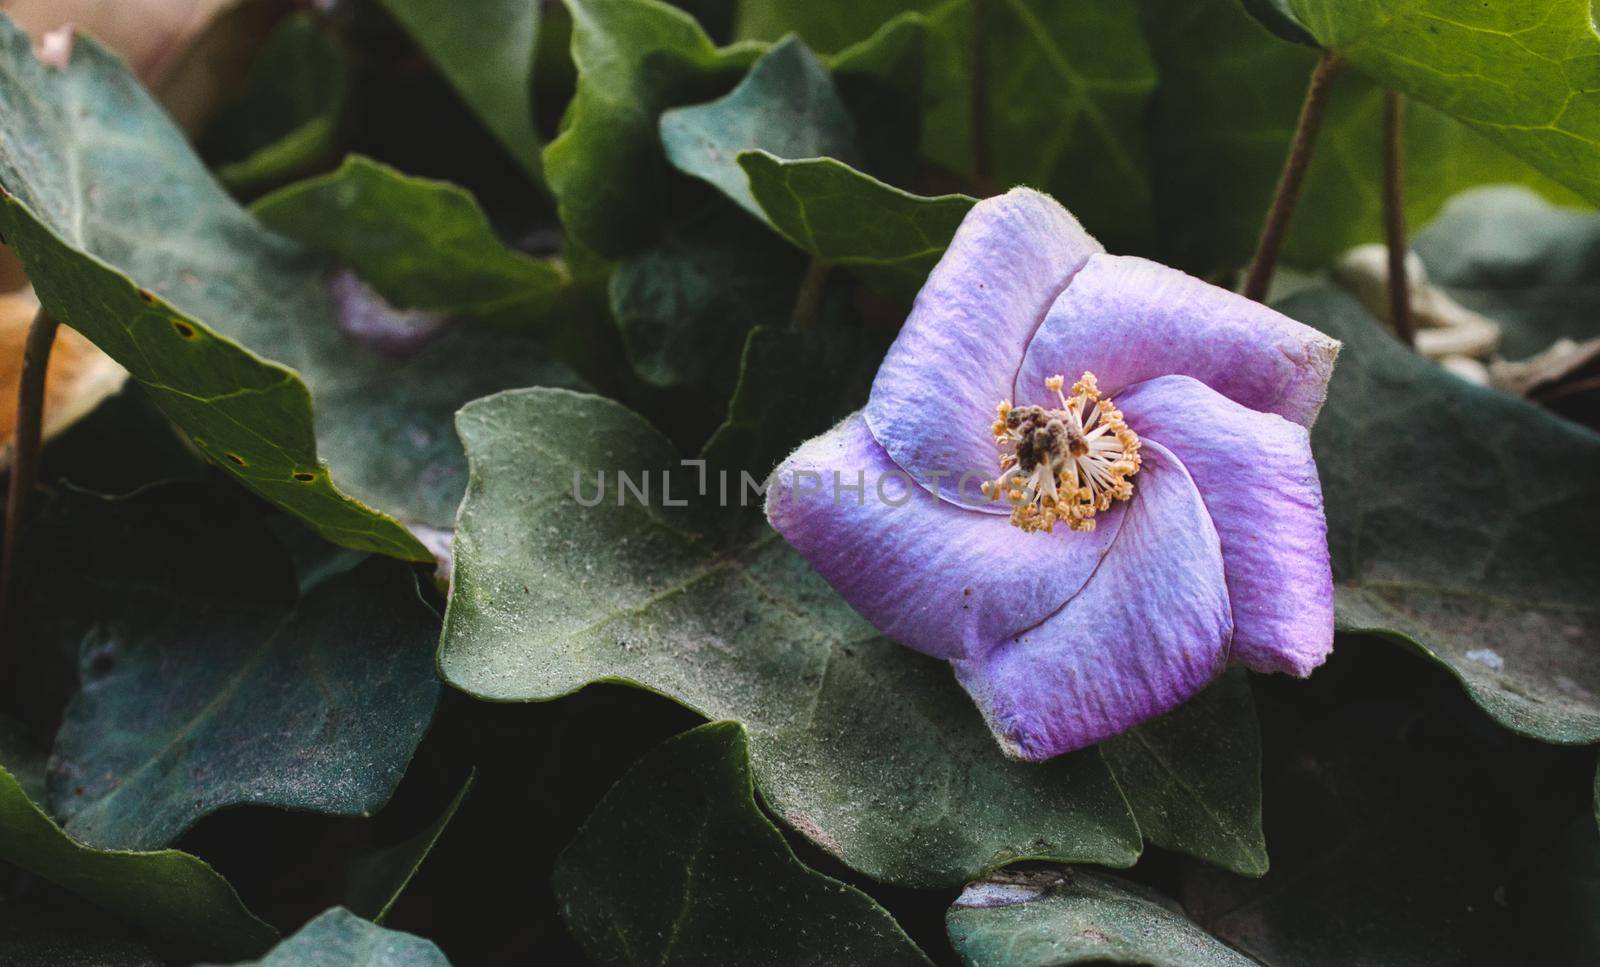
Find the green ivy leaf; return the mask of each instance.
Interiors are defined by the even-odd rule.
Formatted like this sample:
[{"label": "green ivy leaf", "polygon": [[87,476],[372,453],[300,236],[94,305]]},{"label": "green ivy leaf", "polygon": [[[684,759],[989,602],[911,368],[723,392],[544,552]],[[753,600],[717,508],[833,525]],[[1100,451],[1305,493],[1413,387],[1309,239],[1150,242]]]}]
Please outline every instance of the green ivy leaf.
[{"label": "green ivy leaf", "polygon": [[203,141],[207,155],[221,158],[216,175],[235,192],[252,193],[270,188],[313,171],[332,157],[349,88],[347,55],[338,42],[309,11],[293,15],[274,31],[251,65],[244,93],[215,117],[206,128]]},{"label": "green ivy leaf", "polygon": [[[1260,30],[1233,0],[1198,0],[1187,4],[1145,3],[1145,31],[1162,78],[1153,101],[1152,141],[1157,217],[1164,259],[1201,274],[1236,268],[1249,260],[1292,138],[1307,81],[1319,55],[1313,50],[1280,42]],[[1383,239],[1383,92],[1357,71],[1346,71],[1336,80],[1282,256],[1285,263],[1319,269],[1354,245]],[[1409,225],[1425,225],[1456,192],[1477,185],[1500,182],[1524,183],[1559,201],[1577,197],[1484,136],[1425,103],[1411,103],[1406,112],[1406,217]]]},{"label": "green ivy leaf", "polygon": [[1454,115],[1593,203],[1600,203],[1600,131],[1593,108],[1593,92],[1600,87],[1600,37],[1596,33],[1591,5],[1577,0],[1526,0],[1516,3],[1485,3],[1475,0],[1287,0],[1294,15],[1325,48],[1336,52],[1380,82]]},{"label": "green ivy leaf", "polygon": [[1007,967],[1064,967],[1075,964],[1136,964],[1151,967],[1249,967],[1257,963],[1229,948],[1186,918],[1176,904],[1142,886],[1090,871],[1062,869],[999,874],[969,885],[945,917],[951,943],[965,964],[1003,964]]},{"label": "green ivy leaf", "polygon": [[572,54],[579,73],[577,90],[563,121],[562,132],[545,148],[544,165],[565,228],[581,244],[607,257],[620,257],[654,237],[667,189],[667,168],[658,143],[657,118],[662,109],[715,96],[761,52],[756,44],[717,49],[690,15],[656,0],[565,0],[573,18]]},{"label": "green ivy leaf", "polygon": [[[1040,4],[1019,0],[990,0],[984,4],[983,38],[987,75],[987,135],[991,156],[986,179],[1004,187],[1024,183],[1054,194],[1114,251],[1148,250],[1154,242],[1146,116],[1158,76],[1141,33],[1137,6],[1117,0]],[[892,16],[909,8],[924,14],[929,32],[920,153],[953,172],[974,176],[972,69],[974,0],[920,0],[908,3],[805,4],[766,0],[742,0],[736,35],[771,40],[794,30],[818,50],[836,50],[865,37]]]},{"label": "green ivy leaf", "polygon": [[[1591,564],[1600,531],[1593,509],[1600,500],[1600,437],[1521,400],[1465,383],[1403,348],[1350,298],[1325,288],[1294,295],[1278,308],[1344,341],[1329,390],[1329,401],[1312,434],[1327,508],[1340,629],[1383,634],[1440,663],[1461,681],[1473,699],[1506,728],[1546,741],[1581,744],[1600,740],[1600,666],[1594,661],[1593,644],[1600,636],[1600,575]],[[1530,482],[1526,461],[1536,454],[1559,455],[1540,462],[1537,477]]]},{"label": "green ivy leaf", "polygon": [[367,348],[340,330],[340,316],[375,311],[358,292],[337,304],[325,278],[328,263],[264,229],[220,190],[175,128],[118,61],[86,37],[79,39],[67,70],[48,69],[34,59],[27,36],[0,17],[0,134],[27,151],[0,152],[0,233],[21,256],[44,306],[123,364],[207,456],[251,490],[305,520],[324,537],[345,546],[415,560],[432,560],[432,554],[399,521],[436,532],[449,528],[464,481],[464,462],[448,425],[460,403],[504,387],[542,381],[571,385],[576,379],[529,340],[462,327],[400,361]]},{"label": "green ivy leaf", "polygon": [[764,218],[764,211],[751,192],[750,181],[737,159],[742,151],[759,150],[783,159],[831,157],[848,163],[856,160],[856,126],[824,66],[798,38],[789,37],[775,45],[757,61],[732,93],[709,103],[664,111],[659,122],[661,141],[669,162],[684,173],[705,180],[752,214]]},{"label": "green ivy leaf", "polygon": [[922,154],[956,172],[974,173],[972,85],[973,14],[983,9],[982,35],[987,59],[987,126],[992,158],[987,176],[1001,187],[1024,183],[1052,193],[1113,251],[1146,251],[1154,241],[1146,119],[1158,76],[1141,32],[1136,5],[1118,0],[1041,4],[1020,0],[990,0],[978,7],[972,0],[947,0],[930,13],[930,69]]},{"label": "green ivy leaf", "polygon": [[138,853],[95,849],[72,840],[28,797],[10,772],[0,767],[0,860],[39,876],[81,896],[134,925],[173,951],[202,956],[242,957],[256,955],[275,940],[277,932],[247,911],[230,885],[199,858],[174,850]]},{"label": "green ivy leaf", "polygon": [[932,964],[881,906],[861,891],[805,867],[757,805],[751,780],[746,732],[735,722],[712,722],[668,740],[638,763],[607,793],[556,863],[552,879],[565,921],[590,957],[598,963],[718,963],[826,965],[844,962],[879,965],[927,965]]},{"label": "green ivy leaf", "polygon": [[[290,566],[280,550],[275,561],[234,568],[229,587],[195,587],[184,581],[151,585],[151,574],[178,574],[196,552],[193,535],[238,550],[274,541],[261,523],[208,516],[189,487],[165,487],[114,502],[81,497],[53,510],[71,521],[74,537],[52,528],[52,554],[80,562],[92,560],[94,541],[115,533],[141,550],[85,577],[93,589],[78,598],[78,608],[95,615],[86,631],[71,629],[80,642],[80,688],[65,711],[51,761],[49,800],[71,836],[92,846],[136,850],[163,847],[204,816],[234,805],[253,804],[347,816],[370,816],[388,800],[430,721],[439,695],[432,661],[438,618],[418,597],[415,579],[402,565],[377,559],[312,583],[297,602],[249,602],[250,584],[269,583]],[[267,733],[272,742],[250,740]]]},{"label": "green ivy leaf", "polygon": [[534,127],[532,89],[542,3],[534,0],[491,0],[475,4],[468,13],[452,0],[381,0],[384,7],[399,21],[488,130],[535,181],[541,181],[540,161],[541,141]]},{"label": "green ivy leaf", "polygon": [[753,476],[764,480],[786,455],[806,439],[824,432],[865,403],[879,363],[887,349],[889,335],[862,329],[838,327],[804,330],[762,327],[753,329],[745,342],[738,384],[729,402],[727,418],[708,441],[703,454],[711,467],[747,471]]},{"label": "green ivy leaf", "polygon": [[[1034,766],[1006,760],[944,664],[920,657],[877,636],[768,529],[739,547],[716,547],[702,535],[721,524],[715,515],[663,505],[694,495],[697,475],[682,471],[663,493],[659,472],[679,467],[671,446],[640,419],[613,402],[560,390],[506,392],[464,408],[457,423],[474,468],[456,539],[456,582],[446,619],[439,669],[448,683],[487,701],[522,701],[558,698],[595,681],[624,681],[667,695],[713,719],[738,719],[751,730],[752,764],[764,798],[786,822],[847,863],[876,877],[913,885],[949,885],[1015,859],[1038,857],[1128,865],[1140,849],[1135,824],[1102,761],[1093,750]],[[617,506],[617,471],[636,482],[649,470],[654,497],[647,508],[631,498]],[[586,509],[573,498],[575,478],[591,500],[597,471],[608,476],[606,499]],[[728,503],[738,505],[742,481],[729,474]],[[719,475],[709,474],[707,495],[718,493]]]},{"label": "green ivy leaf", "polygon": [[1500,353],[1508,359],[1521,359],[1538,354],[1560,339],[1586,340],[1600,333],[1600,283],[1600,218],[1591,211],[1556,207],[1528,190],[1511,187],[1479,188],[1456,198],[1412,243],[1428,271],[1428,280],[1464,305],[1493,319],[1501,328]]},{"label": "green ivy leaf", "polygon": [[871,283],[908,298],[919,289],[976,199],[964,195],[920,196],[895,188],[834,159],[784,160],[759,150],[740,153],[737,160],[748,177],[750,190],[771,225],[788,240],[821,261],[846,266]]},{"label": "green ivy leaf", "polygon": [[1170,713],[1102,743],[1101,750],[1121,786],[1148,841],[1207,860],[1244,875],[1261,875],[1267,871],[1268,860],[1261,822],[1260,735],[1247,673],[1237,666],[1204,691]]},{"label": "green ivy leaf", "polygon": [[508,248],[497,236],[472,194],[450,183],[407,176],[386,165],[358,155],[350,155],[336,171],[290,185],[253,203],[250,211],[267,226],[307,246],[334,254],[390,303],[398,307],[525,321],[547,309],[566,280],[563,272],[550,263]]},{"label": "green ivy leaf", "polygon": [[341,967],[450,967],[450,962],[434,943],[418,936],[377,926],[342,908],[335,907],[311,920],[293,935],[285,939],[258,960],[238,963],[234,967],[299,967],[310,964],[326,964]]},{"label": "green ivy leaf", "polygon": [[739,373],[739,357],[747,331],[758,326],[787,324],[805,267],[803,258],[764,227],[718,199],[697,217],[665,227],[661,238],[647,248],[620,261],[608,281],[610,307],[630,363],[641,379],[657,387],[701,389],[723,396],[732,390]]}]

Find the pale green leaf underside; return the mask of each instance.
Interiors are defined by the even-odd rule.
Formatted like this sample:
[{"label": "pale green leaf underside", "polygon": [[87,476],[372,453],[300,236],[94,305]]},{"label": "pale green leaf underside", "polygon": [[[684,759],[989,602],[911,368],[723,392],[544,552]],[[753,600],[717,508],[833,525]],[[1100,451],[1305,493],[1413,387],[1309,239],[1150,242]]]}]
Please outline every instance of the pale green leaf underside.
[{"label": "pale green leaf underside", "polygon": [[[1147,2],[1146,33],[1162,77],[1153,104],[1152,143],[1161,257],[1199,275],[1235,268],[1249,260],[1293,135],[1306,83],[1319,57],[1315,50],[1269,37],[1233,0],[1193,0],[1180,6]],[[1352,69],[1335,81],[1282,256],[1286,262],[1308,268],[1322,268],[1353,245],[1383,240],[1382,148],[1384,99],[1381,87]],[[1577,196],[1489,138],[1425,102],[1412,101],[1405,112],[1405,212],[1408,225],[1423,226],[1457,192],[1483,183],[1523,183],[1554,199],[1576,201]]]},{"label": "pale green leaf underside", "polygon": [[304,967],[308,965],[326,965],[335,967],[450,967],[450,962],[436,945],[428,940],[408,933],[384,928],[362,919],[343,908],[335,907],[313,919],[258,960],[238,963],[235,967]]},{"label": "pale green leaf underside", "polygon": [[1293,13],[1321,43],[1381,81],[1461,119],[1592,202],[1600,204],[1600,37],[1589,0],[1522,0],[1489,4],[1476,0],[1288,0]]},{"label": "pale green leaf underside", "polygon": [[856,154],[856,126],[823,64],[796,38],[787,38],[757,60],[743,81],[726,97],[709,103],[664,111],[659,122],[661,140],[668,160],[682,172],[709,182],[743,208],[761,218],[764,214],[738,161],[741,151],[760,150],[782,159],[833,158],[848,161]]},{"label": "pale green leaf underside", "polygon": [[951,943],[965,964],[1013,967],[1064,967],[1068,965],[1113,963],[1165,967],[1254,967],[1256,962],[1228,947],[1178,912],[1175,904],[1134,884],[1084,870],[1041,870],[1018,874],[1004,874],[969,885],[945,918]]}]

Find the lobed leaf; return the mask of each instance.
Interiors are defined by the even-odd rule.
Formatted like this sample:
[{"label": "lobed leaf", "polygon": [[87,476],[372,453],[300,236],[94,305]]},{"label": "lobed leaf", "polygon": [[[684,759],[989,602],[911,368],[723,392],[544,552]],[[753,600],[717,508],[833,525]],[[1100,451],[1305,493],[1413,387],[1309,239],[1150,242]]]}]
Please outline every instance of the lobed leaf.
[{"label": "lobed leaf", "polygon": [[717,49],[691,16],[658,0],[565,0],[573,18],[572,55],[578,70],[578,88],[563,120],[561,133],[545,148],[544,167],[565,228],[574,240],[606,257],[618,257],[648,242],[658,228],[666,191],[667,166],[658,146],[657,119],[662,109],[715,95],[756,58],[760,48],[749,44]]},{"label": "lobed leaf", "polygon": [[[1135,824],[1102,761],[1092,749],[1038,766],[1005,760],[947,667],[879,638],[768,529],[733,547],[719,547],[707,537],[721,521],[704,508],[669,506],[696,493],[696,475],[681,472],[664,492],[659,472],[679,468],[671,447],[639,418],[613,402],[561,390],[507,392],[464,408],[458,423],[474,469],[456,538],[456,578],[438,664],[445,681],[479,698],[495,701],[552,700],[596,681],[622,681],[665,694],[713,719],[738,719],[750,729],[753,769],[764,798],[786,822],[852,866],[876,877],[914,885],[948,885],[1012,860],[1034,857],[1128,865],[1140,848]],[[637,481],[648,470],[655,501],[618,500],[617,471]],[[605,499],[589,508],[575,500],[574,480],[591,501],[597,472],[609,479]],[[739,502],[742,481],[730,473],[729,505]],[[714,473],[707,480],[707,498],[721,486]]]},{"label": "lobed leaf", "polygon": [[310,569],[296,587],[293,564],[275,535],[252,508],[213,488],[187,483],[160,485],[114,501],[68,491],[57,495],[40,524],[33,597],[64,650],[78,654],[78,690],[66,706],[49,764],[49,802],[71,836],[92,846],[148,850],[166,845],[202,818],[226,807],[251,804],[348,816],[369,816],[387,802],[433,715],[439,691],[431,660],[439,619],[419,597],[414,575],[396,563],[371,558]]},{"label": "lobed leaf", "polygon": [[[1525,402],[1463,382],[1399,345],[1347,295],[1318,288],[1287,299],[1279,309],[1342,340],[1344,347],[1312,439],[1323,484],[1336,588],[1337,621],[1342,630],[1376,633],[1408,645],[1451,671],[1483,709],[1512,731],[1551,742],[1586,743],[1600,740],[1600,665],[1593,657],[1600,630],[1600,575],[1589,562],[1600,531],[1592,510],[1600,496],[1600,437]],[[1528,462],[1534,454],[1553,455],[1530,477]]]},{"label": "lobed leaf", "polygon": [[743,152],[737,158],[749,179],[750,190],[771,225],[788,240],[817,259],[847,267],[881,287],[908,297],[915,293],[942,254],[975,200],[964,195],[920,196],[892,187],[831,158],[785,160],[759,150]]},{"label": "lobed leaf", "polygon": [[448,528],[464,482],[463,458],[449,431],[449,417],[462,402],[510,385],[577,382],[570,372],[548,363],[537,343],[479,329],[458,329],[401,360],[368,348],[340,328],[343,316],[366,311],[369,299],[358,292],[335,301],[324,260],[264,229],[220,190],[177,131],[121,64],[91,41],[80,38],[67,69],[48,68],[34,59],[27,37],[0,17],[0,188],[0,232],[21,256],[45,308],[122,363],[205,455],[253,491],[306,521],[327,539],[351,547],[418,561],[433,557],[405,525],[438,532]]},{"label": "lobed leaf", "polygon": [[333,254],[390,303],[403,309],[422,309],[470,316],[527,319],[547,308],[566,279],[557,266],[509,248],[496,235],[485,213],[469,192],[447,182],[407,176],[389,166],[359,155],[351,155],[333,172],[298,182],[252,203],[251,212],[268,227],[307,246]]},{"label": "lobed leaf", "polygon": [[437,619],[417,596],[414,579],[397,565],[373,561],[316,586],[292,609],[244,609],[234,602],[158,592],[130,595],[127,608],[89,633],[82,646],[81,689],[68,706],[51,762],[51,802],[72,837],[92,845],[125,850],[165,846],[202,817],[233,805],[253,804],[350,816],[370,816],[389,799],[431,718],[439,692],[431,661]]},{"label": "lobed leaf", "polygon": [[782,159],[831,157],[849,163],[856,154],[856,126],[822,62],[798,39],[791,37],[776,44],[753,64],[745,78],[726,96],[710,103],[673,109],[662,113],[659,123],[661,141],[669,163],[685,173],[707,181],[748,212],[764,218],[763,206],[753,196],[750,181],[738,160],[741,152],[759,150]]},{"label": "lobed leaf", "polygon": [[[776,0],[741,0],[737,36],[771,41],[793,30],[818,50],[833,51],[863,39],[899,12],[921,12],[927,27],[927,49],[920,146],[921,156],[966,178],[983,193],[1024,183],[1055,195],[1113,250],[1147,250],[1154,241],[1146,116],[1158,76],[1141,32],[1137,6],[1115,0],[1045,4],[1014,0],[918,0],[912,3],[862,2],[841,9],[831,5],[787,3]],[[981,38],[985,64],[985,111],[973,111],[974,38]],[[975,154],[974,117],[982,116],[989,157],[983,171]],[[981,9],[984,20],[976,31],[973,11]]]}]

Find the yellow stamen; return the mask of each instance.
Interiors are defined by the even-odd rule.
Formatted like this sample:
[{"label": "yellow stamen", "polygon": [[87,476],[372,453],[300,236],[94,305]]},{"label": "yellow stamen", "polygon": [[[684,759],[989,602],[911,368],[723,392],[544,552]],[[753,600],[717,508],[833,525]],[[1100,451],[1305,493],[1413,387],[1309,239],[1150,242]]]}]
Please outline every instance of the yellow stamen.
[{"label": "yellow stamen", "polygon": [[1071,387],[1072,397],[1064,394],[1065,378],[1057,374],[1045,380],[1045,388],[1060,400],[1059,410],[1036,406],[1015,407],[1009,400],[1000,402],[992,429],[999,452],[1000,478],[983,485],[982,492],[992,500],[1004,498],[1012,505],[1011,523],[1027,532],[1051,532],[1059,521],[1075,531],[1093,531],[1096,514],[1109,510],[1114,501],[1131,499],[1134,490],[1131,478],[1140,470],[1140,442],[1110,398],[1103,398],[1093,374],[1087,372]]}]

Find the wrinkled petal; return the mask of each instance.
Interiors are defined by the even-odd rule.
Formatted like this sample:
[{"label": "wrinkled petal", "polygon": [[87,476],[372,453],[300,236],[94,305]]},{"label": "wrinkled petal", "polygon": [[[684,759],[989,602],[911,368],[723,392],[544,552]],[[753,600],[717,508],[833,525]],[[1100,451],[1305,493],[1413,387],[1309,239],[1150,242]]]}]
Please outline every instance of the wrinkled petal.
[{"label": "wrinkled petal", "polygon": [[[1047,618],[1081,588],[1116,537],[1123,514],[1113,510],[1093,533],[1024,534],[1003,517],[959,507],[916,486],[877,443],[859,412],[824,435],[807,442],[777,469],[768,490],[767,515],[774,527],[864,617],[887,636],[911,648],[942,659],[979,654]],[[862,494],[847,488],[865,481]]]},{"label": "wrinkled petal", "polygon": [[1190,375],[1226,397],[1254,410],[1277,414],[1309,428],[1326,397],[1326,386],[1339,346],[1338,342],[1265,306],[1171,268],[1139,258],[1095,254],[1056,300],[1030,346],[1018,375],[1014,400],[1030,403],[1048,403],[1042,381],[1059,373],[1070,383],[1085,371],[1094,372],[1103,391],[1114,394],[1119,388],[1164,375]]},{"label": "wrinkled petal", "polygon": [[1152,441],[1143,448],[1144,463],[1116,539],[1093,576],[1059,612],[1017,638],[973,658],[953,662],[957,676],[982,711],[1004,750],[1015,757],[1035,762],[1096,743],[1170,710],[1204,687],[1225,668],[1232,625],[1218,536],[1194,483],[1174,456]]},{"label": "wrinkled petal", "polygon": [[1257,671],[1307,675],[1328,656],[1334,642],[1333,583],[1320,484],[1306,428],[1272,414],[1257,412],[1221,396],[1193,378],[1176,376],[1155,379],[1124,390],[1117,399],[1130,425],[1143,439],[1157,441],[1173,452],[1195,482],[1220,539],[1234,625],[1231,659]]},{"label": "wrinkled petal", "polygon": [[1104,251],[1066,210],[1047,195],[1019,187],[1002,196],[979,202],[966,217],[942,259],[931,273],[875,379],[865,414],[874,435],[894,460],[922,484],[931,487],[930,473],[979,471],[993,476],[996,456],[990,430],[996,404],[1011,395],[1013,381],[1027,345],[1053,301],[1093,252]]}]

